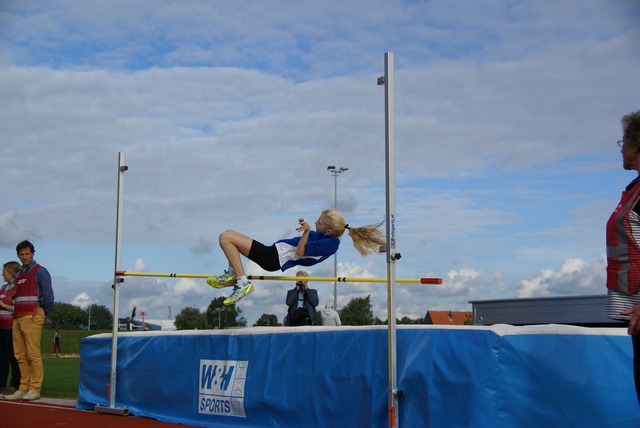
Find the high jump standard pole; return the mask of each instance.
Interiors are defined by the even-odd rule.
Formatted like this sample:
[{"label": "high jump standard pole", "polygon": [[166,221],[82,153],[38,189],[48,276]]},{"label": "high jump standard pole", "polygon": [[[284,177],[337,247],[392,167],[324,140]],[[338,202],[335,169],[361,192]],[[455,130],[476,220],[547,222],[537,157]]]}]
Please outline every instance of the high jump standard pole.
[{"label": "high jump standard pole", "polygon": [[395,127],[394,104],[394,57],[392,51],[384,54],[385,76],[378,78],[377,84],[385,86],[385,139],[386,187],[386,252],[388,271],[387,275],[388,301],[388,359],[389,383],[388,394],[389,416],[389,427],[396,427],[399,421],[396,410],[398,406],[398,399],[402,394],[397,385],[396,318],[396,275],[395,266],[396,260],[400,258],[400,254],[396,252],[396,231],[395,227],[396,213],[395,186],[395,140],[394,131]]},{"label": "high jump standard pole", "polygon": [[[116,408],[115,403],[117,380],[117,369],[118,321],[119,291],[120,284],[125,279],[114,274],[114,282],[113,286],[114,292],[114,302],[112,342],[109,384],[109,402],[108,407],[97,405],[93,409],[98,413],[104,413],[122,415],[128,415],[128,409],[124,408]],[[116,273],[120,269],[121,259],[122,222],[123,206],[124,180],[124,172],[128,170],[128,167],[124,165],[124,153],[119,151],[118,170],[117,201],[116,226],[115,257],[115,269]]]}]

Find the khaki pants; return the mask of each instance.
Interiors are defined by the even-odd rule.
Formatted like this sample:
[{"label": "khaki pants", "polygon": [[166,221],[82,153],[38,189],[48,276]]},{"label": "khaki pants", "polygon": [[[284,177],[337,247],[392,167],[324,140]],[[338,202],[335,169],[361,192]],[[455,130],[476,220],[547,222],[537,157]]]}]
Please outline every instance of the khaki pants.
[{"label": "khaki pants", "polygon": [[45,316],[43,308],[39,307],[36,314],[23,316],[13,320],[13,337],[14,353],[18,362],[21,376],[20,386],[19,390],[25,393],[31,390],[40,393],[42,385],[44,373],[42,361],[40,345],[41,339],[41,333],[45,320]]}]

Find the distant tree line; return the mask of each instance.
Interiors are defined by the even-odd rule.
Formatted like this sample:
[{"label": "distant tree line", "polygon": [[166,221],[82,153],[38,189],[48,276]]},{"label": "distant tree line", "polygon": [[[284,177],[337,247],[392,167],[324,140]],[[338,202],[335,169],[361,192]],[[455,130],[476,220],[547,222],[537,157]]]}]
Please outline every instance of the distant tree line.
[{"label": "distant tree line", "polygon": [[[178,330],[193,329],[209,329],[246,327],[248,323],[245,317],[241,316],[243,310],[235,305],[227,306],[222,303],[226,297],[222,296],[212,300],[207,309],[203,312],[193,307],[184,307],[175,317],[174,323]],[[113,316],[111,311],[103,305],[93,304],[84,309],[76,305],[56,302],[49,314],[52,323],[43,328],[50,330],[76,330],[111,330],[113,326]],[[387,321],[373,316],[370,295],[364,297],[354,298],[338,311],[343,325],[386,325]],[[261,314],[253,326],[278,326],[282,325],[275,314]],[[413,319],[406,317],[396,320],[396,324],[423,324],[423,318]],[[318,325],[322,325],[322,320],[318,312],[317,321]]]},{"label": "distant tree line", "polygon": [[224,305],[223,303],[226,297],[222,296],[211,301],[211,302],[203,314],[199,309],[192,307],[184,307],[175,317],[174,323],[177,330],[192,329],[213,329],[222,328],[247,327],[247,320],[241,316],[242,310],[234,305]]},{"label": "distant tree line", "polygon": [[[209,329],[243,327],[247,326],[247,320],[241,316],[242,310],[234,305],[228,306],[223,305],[224,297],[213,299],[204,313],[193,307],[187,307],[182,309],[175,318],[175,325],[178,330],[191,329]],[[370,295],[365,297],[354,298],[343,308],[338,310],[343,325],[386,325],[388,322],[373,316]],[[259,317],[253,326],[278,326],[282,325],[275,314],[265,314]],[[405,316],[395,322],[399,324],[422,324],[424,318],[412,319]],[[318,325],[322,325],[322,320],[318,313],[317,320]]]},{"label": "distant tree line", "polygon": [[47,317],[53,322],[43,328],[50,330],[108,330],[113,328],[113,316],[111,311],[103,305],[93,304],[84,309],[76,305],[65,303],[55,302],[52,309]]}]

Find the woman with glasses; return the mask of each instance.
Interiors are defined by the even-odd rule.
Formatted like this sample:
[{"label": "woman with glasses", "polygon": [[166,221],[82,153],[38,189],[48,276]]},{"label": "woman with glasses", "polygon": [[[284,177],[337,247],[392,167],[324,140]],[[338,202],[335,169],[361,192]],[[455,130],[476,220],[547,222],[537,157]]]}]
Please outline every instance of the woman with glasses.
[{"label": "woman with glasses", "polygon": [[625,170],[637,171],[638,175],[624,190],[620,202],[608,221],[606,227],[607,263],[607,316],[612,319],[628,321],[628,334],[632,336],[634,355],[634,377],[637,396],[640,404],[640,110],[626,115],[621,120],[623,131],[623,139],[617,142],[621,148],[622,160],[622,165]]}]

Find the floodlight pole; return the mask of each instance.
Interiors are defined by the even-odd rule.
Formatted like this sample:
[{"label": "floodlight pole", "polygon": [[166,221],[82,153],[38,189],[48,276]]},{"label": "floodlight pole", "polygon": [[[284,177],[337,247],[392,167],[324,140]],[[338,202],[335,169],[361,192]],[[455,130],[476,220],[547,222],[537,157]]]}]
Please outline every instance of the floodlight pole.
[{"label": "floodlight pole", "polygon": [[[124,281],[123,277],[114,274],[114,280],[113,287],[114,291],[113,320],[111,359],[109,381],[109,402],[108,407],[97,405],[93,409],[98,413],[104,413],[120,415],[128,415],[128,409],[124,408],[116,408],[115,403],[117,380],[117,356],[118,334],[119,292],[120,284]],[[116,217],[115,261],[115,272],[120,271],[121,255],[122,223],[124,184],[124,173],[129,169],[124,163],[124,153],[119,151],[118,164],[117,208]]]},{"label": "floodlight pole", "polygon": [[385,76],[378,78],[377,84],[385,86],[385,133],[386,187],[386,246],[385,250],[387,259],[388,273],[388,357],[389,383],[388,393],[389,415],[389,427],[395,427],[399,425],[399,420],[397,411],[398,405],[398,399],[402,394],[397,385],[396,319],[396,275],[395,266],[396,260],[400,258],[400,254],[396,252],[396,232],[395,225],[396,215],[395,186],[395,140],[394,131],[395,127],[394,106],[394,64],[392,52],[386,52],[385,57]]}]

